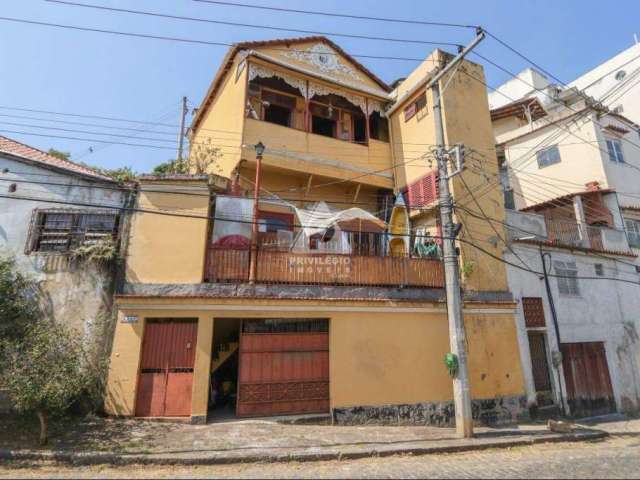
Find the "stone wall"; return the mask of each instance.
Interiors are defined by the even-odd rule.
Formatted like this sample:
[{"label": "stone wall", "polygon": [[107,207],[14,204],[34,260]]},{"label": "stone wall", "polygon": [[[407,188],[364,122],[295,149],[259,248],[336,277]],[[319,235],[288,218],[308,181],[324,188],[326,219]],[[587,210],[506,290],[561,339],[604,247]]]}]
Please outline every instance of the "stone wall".
[{"label": "stone wall", "polygon": [[[455,409],[453,401],[377,406],[362,406],[334,408],[332,412],[332,419],[335,424],[348,425],[402,425],[450,427],[455,426]],[[511,424],[528,418],[525,396],[516,396],[472,401],[472,416],[476,425],[489,426],[495,426]]]}]

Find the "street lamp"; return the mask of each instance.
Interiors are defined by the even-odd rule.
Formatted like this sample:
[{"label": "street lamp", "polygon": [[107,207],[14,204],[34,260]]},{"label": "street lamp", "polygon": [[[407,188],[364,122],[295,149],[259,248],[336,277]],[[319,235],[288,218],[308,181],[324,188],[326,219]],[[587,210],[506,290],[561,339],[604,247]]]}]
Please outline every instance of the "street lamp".
[{"label": "street lamp", "polygon": [[256,154],[256,169],[254,187],[254,194],[253,213],[252,228],[249,277],[249,283],[251,284],[255,283],[257,266],[258,226],[259,204],[259,200],[261,177],[261,166],[263,154],[266,146],[260,141],[254,146]]}]

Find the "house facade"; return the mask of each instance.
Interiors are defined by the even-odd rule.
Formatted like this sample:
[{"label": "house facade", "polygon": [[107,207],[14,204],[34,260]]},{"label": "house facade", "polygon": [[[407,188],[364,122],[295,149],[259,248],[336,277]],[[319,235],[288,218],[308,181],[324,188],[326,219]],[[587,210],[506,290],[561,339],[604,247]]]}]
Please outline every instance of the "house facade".
[{"label": "house facade", "polygon": [[[443,361],[449,347],[443,272],[439,251],[439,227],[433,153],[435,130],[429,79],[454,56],[437,50],[393,89],[324,36],[237,44],[227,54],[193,120],[190,131],[191,160],[209,155],[211,176],[141,177],[137,209],[132,221],[125,286],[117,297],[118,321],[113,345],[106,403],[109,413],[120,415],[189,417],[195,423],[225,415],[243,417],[291,414],[329,414],[336,423],[393,423],[450,425],[453,421],[452,383]],[[466,242],[460,243],[460,262],[464,267],[464,313],[475,420],[487,423],[514,421],[526,406],[515,320],[515,309],[495,235],[501,232],[461,210],[457,215]],[[459,70],[441,79],[443,115],[447,146],[463,143],[465,147],[495,154],[488,106],[479,65],[464,61]],[[450,181],[452,193],[465,206],[470,200],[466,190],[479,188],[485,179],[470,169]],[[504,217],[499,189],[483,198],[481,206]],[[475,248],[470,237],[483,242],[487,255]],[[496,160],[488,171],[497,175]]]},{"label": "house facade", "polygon": [[121,233],[126,222],[124,209],[131,193],[111,179],[83,166],[56,157],[8,138],[0,136],[0,255],[13,257],[20,271],[36,280],[39,286],[44,314],[73,327],[101,354],[106,354],[111,346],[113,294],[117,262],[114,258],[106,258],[101,261],[88,260],[83,254],[98,245],[105,245],[115,256],[120,248]]},{"label": "house facade", "polygon": [[[510,287],[518,304],[518,325],[520,348],[529,404],[541,411],[563,409],[564,413],[575,416],[598,415],[616,411],[633,414],[640,410],[640,384],[638,294],[640,275],[636,267],[637,256],[630,247],[619,221],[618,228],[585,226],[579,212],[581,204],[599,205],[600,213],[621,218],[614,191],[594,190],[565,196],[519,211],[507,211],[510,251],[504,255],[511,262],[507,269]],[[529,269],[543,274],[534,276]]]}]

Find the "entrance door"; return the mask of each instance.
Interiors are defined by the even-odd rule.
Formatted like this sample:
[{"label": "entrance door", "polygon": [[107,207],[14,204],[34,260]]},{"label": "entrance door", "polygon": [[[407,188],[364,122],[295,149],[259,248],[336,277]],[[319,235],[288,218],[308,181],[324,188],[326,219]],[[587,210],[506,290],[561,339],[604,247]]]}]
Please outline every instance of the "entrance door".
[{"label": "entrance door", "polygon": [[538,406],[542,407],[553,404],[552,388],[547,359],[546,341],[544,333],[530,331],[528,335],[532,368],[532,372],[536,393]]},{"label": "entrance door", "polygon": [[237,415],[241,417],[312,413],[325,413],[329,411],[329,351],[328,320],[280,319],[243,320],[240,341],[238,399],[237,406]]},{"label": "entrance door", "polygon": [[193,371],[197,334],[197,319],[148,319],[145,327],[136,405],[136,416],[151,417],[189,416],[191,412],[191,402],[193,378]]},{"label": "entrance door", "polygon": [[586,342],[584,343],[570,343],[561,345],[563,360],[563,367],[567,391],[568,402],[573,416],[585,416],[606,414],[615,411],[615,402],[603,342]]}]

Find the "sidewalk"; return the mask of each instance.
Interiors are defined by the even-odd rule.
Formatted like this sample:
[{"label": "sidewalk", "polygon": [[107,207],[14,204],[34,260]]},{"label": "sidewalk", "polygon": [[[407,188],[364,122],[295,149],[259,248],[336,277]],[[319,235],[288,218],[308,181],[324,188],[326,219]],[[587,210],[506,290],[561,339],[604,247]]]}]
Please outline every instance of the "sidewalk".
[{"label": "sidewalk", "polygon": [[473,439],[456,439],[454,429],[425,427],[299,425],[283,424],[268,420],[239,420],[205,425],[173,424],[131,419],[109,419],[97,418],[65,427],[63,431],[52,439],[49,449],[27,448],[23,437],[7,435],[8,428],[0,442],[0,460],[54,460],[78,464],[215,464],[249,462],[309,461],[320,460],[353,459],[374,456],[460,452],[472,450],[521,446],[539,443],[595,440],[608,435],[605,431],[594,428],[579,427],[570,434],[551,433],[541,423],[500,428],[477,428]]}]

